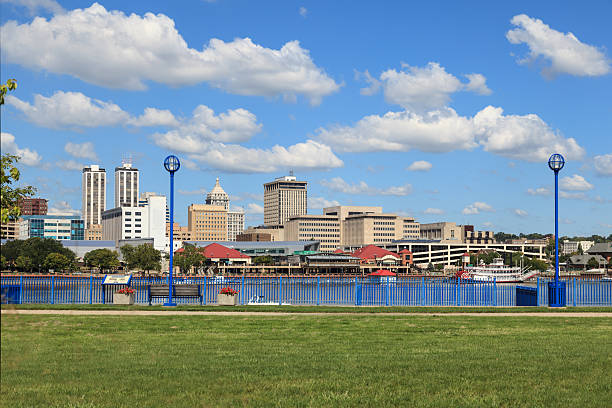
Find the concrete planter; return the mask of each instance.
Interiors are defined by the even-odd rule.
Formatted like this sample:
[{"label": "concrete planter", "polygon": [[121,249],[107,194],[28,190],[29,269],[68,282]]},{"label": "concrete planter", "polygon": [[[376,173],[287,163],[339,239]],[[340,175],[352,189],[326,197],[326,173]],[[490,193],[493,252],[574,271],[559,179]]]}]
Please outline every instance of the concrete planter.
[{"label": "concrete planter", "polygon": [[238,295],[234,295],[218,294],[217,297],[217,304],[220,306],[233,306],[238,304]]},{"label": "concrete planter", "polygon": [[123,294],[115,292],[113,295],[113,304],[120,305],[133,305],[135,301],[135,297],[134,294]]}]

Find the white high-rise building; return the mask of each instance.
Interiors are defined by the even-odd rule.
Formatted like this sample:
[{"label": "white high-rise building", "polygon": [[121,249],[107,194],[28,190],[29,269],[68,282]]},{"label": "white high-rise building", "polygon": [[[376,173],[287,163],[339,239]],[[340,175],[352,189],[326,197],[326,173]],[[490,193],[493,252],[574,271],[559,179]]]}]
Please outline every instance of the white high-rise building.
[{"label": "white high-rise building", "polygon": [[272,182],[264,183],[264,226],[282,226],[292,217],[304,215],[307,213],[307,181],[298,181],[294,175],[277,178]]},{"label": "white high-rise building", "polygon": [[121,167],[115,167],[115,207],[120,207],[124,206],[129,207],[134,207],[138,206],[139,190],[139,173],[138,169],[132,167],[132,163],[128,161],[123,161]]},{"label": "white high-rise building", "polygon": [[85,230],[94,224],[101,224],[101,216],[106,206],[106,173],[105,169],[101,168],[97,165],[90,165],[82,169],[82,213],[85,226]]},{"label": "white high-rise building", "polygon": [[146,202],[139,206],[122,206],[107,210],[102,214],[103,236],[104,240],[117,240],[148,238],[153,238],[154,242],[154,248],[160,250],[166,250],[168,245],[168,237],[166,237],[166,224],[165,220],[166,204],[166,197],[162,195],[156,195],[150,192],[146,198]]}]

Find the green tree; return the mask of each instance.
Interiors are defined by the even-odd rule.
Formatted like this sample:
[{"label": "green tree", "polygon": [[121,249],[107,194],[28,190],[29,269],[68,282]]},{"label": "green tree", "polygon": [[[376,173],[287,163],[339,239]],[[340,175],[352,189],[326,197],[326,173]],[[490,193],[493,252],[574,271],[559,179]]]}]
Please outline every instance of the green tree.
[{"label": "green tree", "polygon": [[119,266],[118,254],[114,251],[104,248],[90,251],[85,255],[83,259],[85,263],[88,267],[97,268],[99,269],[100,273],[104,270],[115,268]]},{"label": "green tree", "polygon": [[0,270],[5,270],[5,269],[8,265],[7,259],[3,256],[5,255],[0,255]]},{"label": "green tree", "polygon": [[1,201],[1,222],[4,224],[19,217],[20,213],[18,202],[19,198],[31,197],[37,191],[33,186],[15,187],[12,185],[20,180],[20,172],[16,165],[20,158],[19,156],[7,154],[2,154],[0,159],[1,171],[0,177]]},{"label": "green tree", "polygon": [[583,249],[581,244],[579,243],[578,245],[577,252],[579,255],[583,255],[584,253]]},{"label": "green tree", "polygon": [[53,270],[57,272],[62,272],[66,270],[72,269],[73,265],[73,261],[63,254],[54,252],[47,255],[44,262],[44,267],[48,270]]},{"label": "green tree", "polygon": [[16,267],[20,270],[24,272],[31,272],[32,270],[33,265],[32,261],[29,257],[21,255],[16,259],[15,263]]},{"label": "green tree", "polygon": [[138,263],[135,255],[136,251],[134,246],[130,245],[125,245],[119,248],[122,255],[123,261],[128,271],[130,270],[134,270],[138,268]]},{"label": "green tree", "polygon": [[266,256],[260,256],[254,257],[251,262],[255,265],[272,265],[274,262],[272,257],[268,255],[264,255]]},{"label": "green tree", "polygon": [[200,267],[204,265],[206,258],[194,245],[188,244],[184,244],[183,251],[176,253],[173,259],[173,263],[180,268],[181,273],[188,274],[191,270],[193,266],[196,270],[196,274]]},{"label": "green tree", "polygon": [[524,266],[529,266],[531,270],[544,271],[548,270],[548,263],[542,260],[537,259],[525,258],[525,261]]},{"label": "green tree", "polygon": [[597,268],[599,267],[599,263],[595,257],[591,257],[587,262],[587,267],[590,269]]},{"label": "green tree", "polygon": [[0,85],[0,105],[3,105],[5,101],[4,97],[9,92],[7,91],[12,91],[16,89],[17,87],[17,83],[15,79],[8,79],[6,83],[7,84],[4,84]]},{"label": "green tree", "polygon": [[138,266],[145,271],[154,270],[158,271],[161,270],[161,252],[155,249],[152,244],[143,244],[136,247],[135,252],[136,257]]}]

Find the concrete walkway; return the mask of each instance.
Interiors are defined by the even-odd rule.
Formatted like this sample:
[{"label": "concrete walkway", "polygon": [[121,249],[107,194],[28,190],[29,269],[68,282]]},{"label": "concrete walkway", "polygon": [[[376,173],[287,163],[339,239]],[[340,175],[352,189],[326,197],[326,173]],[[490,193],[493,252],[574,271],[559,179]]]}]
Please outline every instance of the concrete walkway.
[{"label": "concrete walkway", "polygon": [[288,316],[407,316],[461,316],[516,317],[607,317],[612,318],[612,312],[501,312],[497,313],[493,312],[477,313],[472,312],[458,313],[349,313],[343,312],[321,313],[255,312],[257,311],[240,312],[216,311],[185,311],[167,310],[159,311],[133,310],[20,310],[16,309],[10,310],[2,309],[1,315],[61,315],[104,316],[220,316],[265,316],[269,317]]}]

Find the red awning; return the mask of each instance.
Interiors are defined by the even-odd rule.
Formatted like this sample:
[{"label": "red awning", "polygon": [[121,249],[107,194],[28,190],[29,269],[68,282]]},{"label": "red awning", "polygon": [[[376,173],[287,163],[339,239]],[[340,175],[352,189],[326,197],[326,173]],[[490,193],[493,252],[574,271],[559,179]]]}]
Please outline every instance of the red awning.
[{"label": "red awning", "polygon": [[396,274],[388,270],[382,269],[368,275],[369,276],[396,276]]}]

